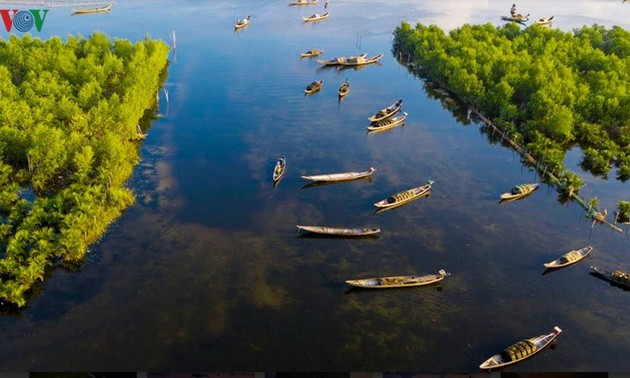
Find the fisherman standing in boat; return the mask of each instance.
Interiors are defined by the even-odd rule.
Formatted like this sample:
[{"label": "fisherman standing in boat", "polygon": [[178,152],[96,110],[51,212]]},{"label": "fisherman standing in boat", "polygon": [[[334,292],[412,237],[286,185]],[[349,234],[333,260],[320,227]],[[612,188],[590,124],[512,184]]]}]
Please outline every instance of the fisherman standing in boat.
[{"label": "fisherman standing in boat", "polygon": [[514,4],[513,4],[510,11],[511,16],[513,17],[515,16],[517,11],[516,9],[516,5]]}]

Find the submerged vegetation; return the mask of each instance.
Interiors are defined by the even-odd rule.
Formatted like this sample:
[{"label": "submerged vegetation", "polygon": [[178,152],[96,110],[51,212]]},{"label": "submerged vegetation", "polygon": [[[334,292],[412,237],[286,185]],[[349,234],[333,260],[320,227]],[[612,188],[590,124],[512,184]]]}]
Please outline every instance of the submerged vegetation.
[{"label": "submerged vegetation", "polygon": [[65,43],[57,36],[45,42],[27,35],[22,38],[11,36],[8,41],[0,41],[0,193],[0,301],[24,307],[27,294],[37,280],[43,280],[47,266],[80,262],[87,251],[87,247],[101,236],[109,224],[134,202],[133,193],[124,186],[138,160],[137,144],[133,140],[138,136],[138,123],[146,111],[156,105],[156,93],[164,77],[169,47],[164,42],[145,39],[134,44],[126,40],[111,40],[103,34],[96,33],[88,38],[69,36]]},{"label": "submerged vegetation", "polygon": [[420,74],[448,90],[468,106],[477,109],[490,118],[513,140],[520,144],[549,171],[564,182],[559,186],[560,196],[577,193],[583,182],[564,167],[565,152],[578,144],[583,152],[582,167],[597,175],[607,175],[614,165],[617,169],[617,176],[622,182],[630,178],[630,33],[619,27],[585,26],[570,33],[533,26],[522,30],[514,22],[498,28],[490,24],[470,26],[466,25],[446,33],[436,26],[417,25],[414,29],[404,21],[394,32],[394,52],[412,62]]}]

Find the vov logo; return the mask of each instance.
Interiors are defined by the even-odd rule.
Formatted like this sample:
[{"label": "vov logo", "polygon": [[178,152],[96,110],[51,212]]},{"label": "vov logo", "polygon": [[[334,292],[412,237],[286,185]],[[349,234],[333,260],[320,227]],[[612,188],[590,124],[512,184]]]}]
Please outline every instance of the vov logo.
[{"label": "vov logo", "polygon": [[[28,32],[35,26],[37,31],[40,32],[49,9],[40,9],[22,10],[12,9],[14,10],[6,9],[0,9],[0,14],[6,30],[10,33],[12,28],[20,32]],[[43,15],[39,13],[43,11]]]}]

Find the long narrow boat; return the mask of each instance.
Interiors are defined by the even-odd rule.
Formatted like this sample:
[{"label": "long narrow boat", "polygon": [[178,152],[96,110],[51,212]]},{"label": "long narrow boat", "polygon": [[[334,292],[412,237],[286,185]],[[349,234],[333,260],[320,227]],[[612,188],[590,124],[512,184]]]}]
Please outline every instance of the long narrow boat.
[{"label": "long narrow boat", "polygon": [[332,59],[328,60],[322,60],[320,59],[316,60],[316,62],[325,66],[336,66],[343,65],[346,61],[350,59],[360,58],[364,58],[368,55],[364,53],[358,56],[342,57],[336,57]]},{"label": "long narrow boat", "polygon": [[280,156],[275,165],[272,178],[273,178],[273,182],[276,183],[284,176],[286,169],[286,158],[284,155]]},{"label": "long narrow boat", "polygon": [[346,78],[346,81],[344,81],[338,90],[338,97],[341,98],[345,97],[349,92],[349,84]]},{"label": "long narrow boat", "polygon": [[245,19],[240,20],[239,18],[235,24],[235,29],[239,29],[244,27],[248,25],[250,23],[251,17],[249,14]]},{"label": "long narrow boat", "polygon": [[380,54],[370,58],[362,57],[360,57],[362,56],[349,58],[344,61],[340,63],[342,66],[358,66],[370,64],[378,62],[384,55],[385,54]]},{"label": "long narrow boat", "polygon": [[313,49],[301,54],[300,55],[301,58],[311,57],[314,57],[319,55],[323,53],[324,50],[322,49]]},{"label": "long narrow boat", "polygon": [[311,94],[316,92],[320,90],[323,84],[323,81],[319,80],[320,81],[315,81],[308,85],[305,89],[305,95]]},{"label": "long narrow boat", "polygon": [[367,128],[368,131],[375,132],[388,130],[403,124],[408,114],[408,113],[404,112],[399,116],[390,118],[377,122],[373,123],[369,126]]},{"label": "long narrow boat", "polygon": [[422,286],[432,284],[440,281],[445,277],[451,275],[442,269],[436,274],[431,274],[419,276],[415,275],[382,277],[362,279],[348,280],[344,282],[355,287],[371,289],[376,289],[397,288]]},{"label": "long narrow boat", "polygon": [[399,206],[407,203],[421,197],[422,196],[428,194],[434,182],[435,181],[429,180],[427,184],[420,186],[404,191],[395,194],[389,197],[374,204],[377,208],[391,208]]},{"label": "long narrow boat", "polygon": [[298,1],[291,2],[288,4],[292,6],[303,5],[312,5],[317,4],[319,0],[296,0]]},{"label": "long narrow boat", "polygon": [[323,14],[314,14],[308,17],[302,17],[304,22],[312,22],[322,20],[328,18],[330,14],[330,12],[327,12]]},{"label": "long narrow boat", "polygon": [[559,268],[567,266],[578,262],[583,259],[592,251],[593,247],[589,246],[576,250],[572,250],[561,257],[553,261],[543,264],[547,268]]},{"label": "long narrow boat", "polygon": [[513,200],[522,198],[530,194],[541,185],[538,183],[533,183],[529,184],[522,184],[514,186],[511,191],[501,194],[500,197],[502,201]]},{"label": "long narrow boat", "polygon": [[400,111],[402,104],[403,99],[400,99],[391,105],[378,111],[372,116],[367,118],[372,122],[378,122],[390,117]]},{"label": "long narrow boat", "polygon": [[613,283],[623,286],[630,289],[630,273],[625,272],[618,270],[612,271],[612,272],[601,269],[591,265],[592,273],[598,276]]},{"label": "long narrow boat", "polygon": [[326,174],[305,176],[300,176],[304,179],[316,182],[330,182],[347,181],[352,180],[359,179],[371,176],[376,169],[370,166],[370,169],[366,171],[360,172],[349,172]]},{"label": "long narrow boat", "polygon": [[553,342],[562,331],[557,325],[552,332],[520,341],[515,344],[508,347],[499,353],[489,358],[479,366],[482,369],[487,370],[499,368],[519,362],[534,355],[543,350]]},{"label": "long narrow boat", "polygon": [[328,235],[345,236],[358,236],[356,237],[373,235],[381,232],[380,228],[347,228],[339,227],[317,226],[313,226],[297,225],[298,231],[307,231],[312,233]]},{"label": "long narrow boat", "polygon": [[113,5],[113,3],[111,3],[104,6],[95,8],[82,9],[78,9],[72,10],[72,15],[79,14],[80,14],[101,13],[110,11]]}]

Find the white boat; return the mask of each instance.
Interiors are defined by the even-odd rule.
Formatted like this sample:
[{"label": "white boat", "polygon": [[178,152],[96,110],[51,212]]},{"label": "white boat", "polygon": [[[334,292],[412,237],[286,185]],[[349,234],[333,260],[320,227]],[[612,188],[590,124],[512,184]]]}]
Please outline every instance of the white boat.
[{"label": "white boat", "polygon": [[284,176],[286,169],[286,157],[284,156],[280,156],[275,165],[272,177],[274,183],[276,183]]},{"label": "white boat", "polygon": [[250,22],[251,18],[252,17],[248,15],[245,19],[239,20],[235,23],[235,29],[239,29],[244,27],[248,25]]},{"label": "white boat", "polygon": [[301,58],[314,57],[315,57],[323,53],[324,50],[322,49],[313,49],[301,54],[300,55]]},{"label": "white boat", "polygon": [[552,25],[554,16],[550,16],[552,17],[542,18],[538,19],[540,20],[535,21],[535,24],[542,26],[550,27]]},{"label": "white boat", "polygon": [[427,183],[427,184],[406,190],[395,194],[389,197],[374,204],[377,208],[390,208],[397,207],[412,201],[425,195],[429,193],[431,188],[434,181],[430,180]]},{"label": "white boat", "polygon": [[318,80],[320,81],[315,81],[308,85],[305,89],[305,95],[308,95],[317,92],[322,88],[323,82],[322,80]]},{"label": "white boat", "polygon": [[298,1],[291,2],[288,4],[292,6],[305,5],[312,5],[317,4],[319,0],[296,0]]},{"label": "white boat", "polygon": [[348,280],[344,282],[355,287],[370,289],[374,289],[397,288],[422,286],[432,284],[440,281],[445,277],[451,275],[442,269],[436,274],[431,274],[419,276],[415,275],[382,277],[362,279]]},{"label": "white boat", "polygon": [[328,182],[347,181],[352,180],[359,179],[371,176],[376,170],[375,168],[371,167],[367,171],[359,172],[349,172],[337,173],[314,175],[307,175],[301,176],[303,179],[318,182]]},{"label": "white boat", "polygon": [[359,58],[364,58],[368,55],[364,53],[358,56],[342,57],[336,57],[332,59],[328,60],[322,60],[320,59],[316,60],[316,62],[325,66],[337,66],[341,65],[343,66],[346,61]]},{"label": "white boat", "polygon": [[510,192],[507,192],[500,195],[500,200],[505,201],[519,199],[527,196],[537,189],[541,185],[538,183],[532,183],[530,184],[522,184],[514,186]]},{"label": "white boat", "polygon": [[330,14],[330,12],[327,12],[323,14],[314,14],[308,17],[302,17],[305,23],[306,22],[310,22],[322,20],[328,18]]},{"label": "white boat", "polygon": [[543,350],[553,342],[562,331],[559,327],[555,326],[553,331],[550,333],[526,339],[508,347],[501,352],[489,358],[479,366],[482,369],[487,370],[499,368],[519,362],[536,354]]},{"label": "white boat", "polygon": [[588,246],[577,250],[573,250],[565,254],[561,257],[553,261],[543,264],[547,268],[559,268],[567,266],[578,262],[583,259],[592,251],[593,247]]},{"label": "white boat", "polygon": [[72,10],[72,15],[82,14],[101,13],[108,12],[112,9],[113,3],[111,3],[104,6],[95,8],[77,9]]},{"label": "white boat", "polygon": [[403,99],[400,99],[391,105],[378,111],[372,116],[367,119],[373,123],[378,122],[390,117],[400,111],[402,104]]},{"label": "white boat", "polygon": [[365,57],[367,56],[362,56],[349,58],[344,61],[340,63],[342,66],[357,66],[366,65],[378,62],[384,55],[385,54],[380,54],[373,57],[369,58]]},{"label": "white boat", "polygon": [[399,116],[386,119],[382,121],[373,123],[369,126],[367,128],[368,131],[375,132],[388,130],[403,124],[408,114],[409,113],[403,112],[403,114]]},{"label": "white boat", "polygon": [[367,236],[376,234],[382,231],[378,228],[349,228],[339,227],[317,226],[313,226],[297,225],[298,232],[302,230],[314,233],[327,235],[344,236]]}]

